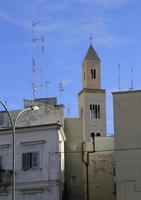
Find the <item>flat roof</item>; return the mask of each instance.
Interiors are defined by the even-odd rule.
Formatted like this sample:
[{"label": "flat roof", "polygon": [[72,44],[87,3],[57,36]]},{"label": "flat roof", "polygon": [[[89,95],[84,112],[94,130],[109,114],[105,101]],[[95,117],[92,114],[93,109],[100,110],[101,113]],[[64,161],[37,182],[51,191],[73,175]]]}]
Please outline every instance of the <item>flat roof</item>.
[{"label": "flat roof", "polygon": [[[26,126],[16,127],[16,130],[20,130],[34,128],[41,128],[48,127],[48,128],[53,126],[57,126],[55,127],[59,129],[63,126],[59,123],[53,123],[51,124],[42,124],[36,125]],[[0,132],[5,131],[11,131],[12,129],[12,127],[7,127],[9,128],[0,128]]]},{"label": "flat roof", "polygon": [[122,94],[130,94],[137,93],[141,93],[141,90],[128,90],[126,91],[122,91],[112,92],[113,95]]}]

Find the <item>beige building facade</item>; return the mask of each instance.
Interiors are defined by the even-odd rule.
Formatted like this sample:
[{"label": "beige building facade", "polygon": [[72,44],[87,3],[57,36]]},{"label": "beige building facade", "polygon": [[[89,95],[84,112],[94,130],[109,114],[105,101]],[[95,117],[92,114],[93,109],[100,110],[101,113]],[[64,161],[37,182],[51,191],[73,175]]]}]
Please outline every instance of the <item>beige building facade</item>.
[{"label": "beige building facade", "polygon": [[[64,144],[66,139],[63,126],[64,122],[64,118],[63,111],[64,107],[56,104],[56,98],[50,99],[40,99],[32,101],[26,100],[25,103],[25,108],[36,105],[38,105],[40,109],[37,111],[32,111],[23,113],[19,118],[17,122],[16,130],[15,143],[15,159],[16,166],[15,170],[16,174],[16,199],[21,200],[47,200],[45,199],[54,200],[58,200],[63,199],[64,185],[65,162],[64,157]],[[0,200],[11,200],[11,192],[12,167],[12,151],[13,147],[12,138],[11,126],[6,112],[1,112],[0,115],[1,122],[0,133]],[[11,111],[10,113],[13,119],[21,111]],[[62,125],[60,123],[62,120]]]},{"label": "beige building facade", "polygon": [[104,137],[100,136],[102,137],[96,137],[95,140],[95,145],[94,149],[93,146],[92,142],[86,143],[84,145],[84,161],[89,164],[88,165],[84,165],[84,195],[84,199],[87,200],[87,199],[92,200],[115,200],[116,198],[115,186],[114,173],[115,165],[114,144],[114,138],[112,137]]},{"label": "beige building facade", "polygon": [[65,148],[65,159],[66,165],[65,172],[66,178],[65,176],[66,190],[66,199],[71,200],[82,200],[84,199],[84,195],[83,176],[83,172],[82,153],[82,147],[83,135],[82,120],[79,118],[69,118],[65,119],[65,130],[67,141],[66,139]]},{"label": "beige building facade", "polygon": [[140,132],[141,128],[141,121],[140,123],[141,115],[141,90],[132,90],[134,91],[113,92],[114,114],[114,118],[115,140],[115,147],[116,169],[116,174],[117,196],[117,200],[140,200],[141,198],[141,161],[141,136]]}]

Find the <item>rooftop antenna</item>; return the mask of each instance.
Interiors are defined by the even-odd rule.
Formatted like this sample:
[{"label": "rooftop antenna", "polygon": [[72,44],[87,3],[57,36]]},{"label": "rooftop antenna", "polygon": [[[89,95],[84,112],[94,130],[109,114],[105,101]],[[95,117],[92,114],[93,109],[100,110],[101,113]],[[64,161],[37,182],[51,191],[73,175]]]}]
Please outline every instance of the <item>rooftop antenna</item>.
[{"label": "rooftop antenna", "polygon": [[[32,80],[33,78],[32,83],[32,87],[33,99],[35,99],[37,95],[37,89],[40,89],[41,93],[41,97],[42,95],[43,79],[43,64],[42,60],[43,62],[44,50],[44,36],[39,37],[39,38],[35,36],[35,30],[37,26],[40,22],[41,21],[35,21],[37,22],[32,22]],[[41,44],[41,57],[39,56],[37,56],[39,52],[37,54],[37,48],[34,48],[37,46],[35,45],[38,40]]]},{"label": "rooftop antenna", "polygon": [[64,86],[66,84],[70,82],[70,80],[62,80],[64,81],[60,81],[59,84],[60,98],[60,103],[62,103],[62,93],[65,91]]},{"label": "rooftop antenna", "polygon": [[70,109],[68,107],[67,109],[68,119],[70,115]]},{"label": "rooftop antenna", "polygon": [[129,90],[133,91],[132,90],[134,89],[134,85],[133,74],[133,67],[131,67],[131,86]]},{"label": "rooftop antenna", "polygon": [[46,86],[45,84],[46,88],[46,97],[48,97],[48,85],[52,82],[50,81],[46,81]]},{"label": "rooftop antenna", "polygon": [[4,103],[5,106],[7,106],[7,100],[5,100]]},{"label": "rooftop antenna", "polygon": [[118,83],[119,91],[121,91],[121,67],[119,63],[118,68]]}]

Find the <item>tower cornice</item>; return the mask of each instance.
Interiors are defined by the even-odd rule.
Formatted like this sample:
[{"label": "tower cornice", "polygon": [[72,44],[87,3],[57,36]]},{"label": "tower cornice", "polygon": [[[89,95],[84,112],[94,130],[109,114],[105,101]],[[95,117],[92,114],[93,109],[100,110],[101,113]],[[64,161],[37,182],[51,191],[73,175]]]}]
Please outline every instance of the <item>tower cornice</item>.
[{"label": "tower cornice", "polygon": [[87,88],[83,88],[78,94],[79,97],[82,93],[104,93],[105,95],[106,91],[105,89],[95,89]]}]

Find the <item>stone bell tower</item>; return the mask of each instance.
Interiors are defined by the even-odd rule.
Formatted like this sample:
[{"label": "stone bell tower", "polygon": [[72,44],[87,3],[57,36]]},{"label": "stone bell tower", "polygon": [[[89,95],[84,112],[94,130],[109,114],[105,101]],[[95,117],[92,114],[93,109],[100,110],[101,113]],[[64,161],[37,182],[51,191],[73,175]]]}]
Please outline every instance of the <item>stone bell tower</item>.
[{"label": "stone bell tower", "polygon": [[97,135],[106,136],[106,93],[104,89],[101,89],[101,61],[96,52],[93,46],[91,40],[90,43],[88,50],[84,59],[82,63],[82,80],[83,88],[79,93],[78,95],[79,111],[80,118],[82,118],[83,124],[83,138],[85,142],[87,142],[91,140],[90,136],[91,132],[94,132],[96,136]]}]

